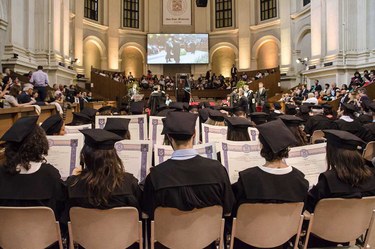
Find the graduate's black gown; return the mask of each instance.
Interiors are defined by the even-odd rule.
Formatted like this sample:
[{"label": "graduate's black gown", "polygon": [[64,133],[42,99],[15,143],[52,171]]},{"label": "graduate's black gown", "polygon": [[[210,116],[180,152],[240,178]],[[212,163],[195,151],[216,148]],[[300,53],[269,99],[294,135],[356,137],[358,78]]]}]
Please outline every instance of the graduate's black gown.
[{"label": "graduate's black gown", "polygon": [[[313,213],[316,205],[321,199],[330,198],[360,198],[368,196],[375,196],[375,176],[373,176],[365,182],[358,187],[354,187],[349,184],[343,182],[339,179],[335,170],[329,170],[329,171],[322,173],[319,177],[318,183],[309,191],[305,207],[308,212]],[[309,247],[324,246],[334,246],[338,244],[316,238],[318,237],[313,236],[310,240]]]},{"label": "graduate's black gown", "polygon": [[331,129],[333,120],[330,119],[324,115],[317,115],[308,118],[304,129],[306,133],[307,134],[312,135],[314,131],[318,130],[322,130]]},{"label": "graduate's black gown", "polygon": [[353,122],[348,122],[341,119],[340,119],[333,122],[332,129],[335,129],[349,132],[355,135],[358,135],[362,125],[358,120],[354,120]]},{"label": "graduate's black gown", "polygon": [[[26,207],[37,206],[43,206],[51,208],[54,212],[57,220],[61,220],[60,219],[65,207],[66,193],[66,188],[57,169],[51,165],[46,163],[42,163],[40,169],[33,173],[27,174],[18,174],[12,175],[8,173],[4,167],[0,167],[0,206]],[[47,248],[58,248],[57,242]],[[64,227],[61,227],[64,234]]]},{"label": "graduate's black gown", "polygon": [[[158,206],[176,208],[185,211],[217,205],[222,206],[224,214],[231,212],[234,202],[234,198],[228,175],[224,167],[216,160],[207,159],[200,156],[196,156],[186,160],[174,160],[170,159],[151,169],[150,173],[147,177],[145,181],[142,205],[143,210],[152,220],[154,211]],[[158,248],[163,248],[160,244]]]},{"label": "graduate's black gown", "polygon": [[59,173],[57,169],[51,165],[46,163],[42,163],[40,169],[33,173],[29,174],[18,174],[12,175],[8,173],[4,167],[0,167],[0,206],[13,206],[17,207],[38,206],[43,206],[50,207],[55,213],[56,217],[58,220],[64,208],[66,197],[66,189]]},{"label": "graduate's black gown", "polygon": [[[239,206],[244,203],[282,203],[303,202],[306,200],[309,184],[305,178],[303,173],[296,168],[292,168],[292,171],[286,174],[278,175],[272,174],[264,171],[258,167],[254,167],[245,170],[239,173],[239,178],[237,182],[232,185],[233,191],[236,198],[236,207],[232,215],[235,217]],[[234,248],[255,248],[248,245],[235,238]]]},{"label": "graduate's black gown", "polygon": [[370,123],[362,126],[358,134],[358,138],[359,137],[367,143],[373,141],[375,141],[375,123]]}]

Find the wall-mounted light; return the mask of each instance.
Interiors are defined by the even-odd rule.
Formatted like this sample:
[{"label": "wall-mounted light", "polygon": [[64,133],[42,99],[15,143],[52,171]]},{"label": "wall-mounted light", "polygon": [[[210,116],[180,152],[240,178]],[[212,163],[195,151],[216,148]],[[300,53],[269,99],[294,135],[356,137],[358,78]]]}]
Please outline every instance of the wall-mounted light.
[{"label": "wall-mounted light", "polygon": [[296,59],[296,63],[299,64],[301,63],[302,65],[307,66],[307,62],[309,61],[309,58],[306,57],[302,59],[303,58],[300,58]]},{"label": "wall-mounted light", "polygon": [[73,58],[75,59],[71,58],[71,65],[76,64],[74,63],[79,63],[79,59],[77,58]]},{"label": "wall-mounted light", "polygon": [[20,56],[16,53],[14,53],[13,56],[14,59],[18,59],[18,56]]}]

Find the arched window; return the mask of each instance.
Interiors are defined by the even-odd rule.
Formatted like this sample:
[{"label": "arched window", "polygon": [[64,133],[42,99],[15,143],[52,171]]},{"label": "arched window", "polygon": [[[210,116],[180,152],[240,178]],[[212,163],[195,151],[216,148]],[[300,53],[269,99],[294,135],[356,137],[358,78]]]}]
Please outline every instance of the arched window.
[{"label": "arched window", "polygon": [[309,2],[312,0],[303,0],[303,6],[305,6],[311,3]]},{"label": "arched window", "polygon": [[90,19],[97,21],[98,21],[98,0],[85,0],[84,3],[84,17]]}]

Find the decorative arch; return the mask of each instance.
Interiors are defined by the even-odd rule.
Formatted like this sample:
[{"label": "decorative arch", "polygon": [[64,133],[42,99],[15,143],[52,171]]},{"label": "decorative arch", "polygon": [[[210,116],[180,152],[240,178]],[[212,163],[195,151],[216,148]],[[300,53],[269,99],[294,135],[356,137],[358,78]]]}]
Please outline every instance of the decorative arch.
[{"label": "decorative arch", "polygon": [[105,45],[100,38],[99,38],[95,36],[89,36],[84,39],[83,43],[84,47],[87,42],[91,42],[95,44],[98,48],[100,52],[102,58],[107,56],[107,50]]},{"label": "decorative arch", "polygon": [[294,44],[298,45],[304,37],[306,34],[311,33],[311,27],[310,25],[306,25],[302,27],[298,33],[296,37],[295,43]]},{"label": "decorative arch", "polygon": [[143,59],[144,64],[145,62],[146,51],[144,47],[139,44],[135,42],[128,42],[124,44],[120,47],[119,52],[119,54],[118,52],[120,58],[121,58],[123,50],[128,47],[133,47],[138,50],[141,54]]},{"label": "decorative arch", "polygon": [[281,44],[280,40],[275,37],[276,36],[271,35],[267,35],[262,37],[255,42],[252,48],[252,55],[254,55],[256,59],[258,56],[259,49],[260,49],[262,45],[268,42],[272,41],[276,43],[280,51]]},{"label": "decorative arch", "polygon": [[212,61],[213,54],[219,49],[224,47],[228,47],[232,49],[234,52],[237,60],[239,56],[239,52],[237,47],[231,43],[227,42],[221,42],[216,44],[210,48],[210,61]]}]

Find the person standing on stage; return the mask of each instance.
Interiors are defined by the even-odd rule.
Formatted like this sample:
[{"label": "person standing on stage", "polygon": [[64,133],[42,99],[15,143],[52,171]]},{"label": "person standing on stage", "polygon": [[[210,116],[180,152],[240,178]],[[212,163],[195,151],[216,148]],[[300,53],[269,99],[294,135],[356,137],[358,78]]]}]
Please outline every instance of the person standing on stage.
[{"label": "person standing on stage", "polygon": [[238,71],[235,65],[236,64],[233,64],[231,70],[231,74],[232,80],[236,82],[237,80],[237,73]]},{"label": "person standing on stage", "polygon": [[43,68],[42,66],[38,66],[37,71],[32,74],[30,81],[34,86],[34,87],[38,92],[39,96],[37,101],[39,101],[44,102],[46,97],[46,87],[49,83],[48,76],[44,71],[43,73]]}]

